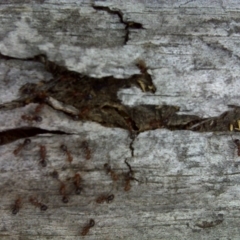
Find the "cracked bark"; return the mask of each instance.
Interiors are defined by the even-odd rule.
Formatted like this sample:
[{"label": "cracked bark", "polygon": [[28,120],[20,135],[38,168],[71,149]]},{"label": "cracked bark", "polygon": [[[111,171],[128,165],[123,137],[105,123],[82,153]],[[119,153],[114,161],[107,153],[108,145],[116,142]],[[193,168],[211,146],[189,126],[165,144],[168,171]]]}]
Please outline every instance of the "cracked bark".
[{"label": "cracked bark", "polygon": [[97,10],[105,11],[109,13],[110,14],[115,14],[119,17],[121,24],[122,22],[125,26],[126,34],[125,33],[124,44],[126,45],[129,39],[129,33],[130,35],[129,29],[144,29],[141,23],[139,23],[131,21],[124,21],[123,13],[122,12],[118,10],[118,11],[111,10],[109,7],[97,6],[93,5],[92,7]]},{"label": "cracked bark", "polygon": [[[239,15],[232,10],[240,7],[234,3],[227,4],[223,1],[211,3],[204,9],[201,1],[159,2],[133,3],[129,4],[113,1],[79,1],[74,4],[66,1],[59,2],[35,1],[1,2],[0,7],[2,29],[0,33],[1,112],[0,125],[1,214],[0,233],[1,239],[77,239],[88,230],[87,239],[195,239],[204,238],[211,239],[238,238],[238,189],[239,163],[237,135],[239,130],[239,58],[238,29]],[[47,211],[43,211],[29,203],[29,196],[47,205]],[[100,204],[95,200],[107,195],[115,198]],[[31,143],[23,147],[15,154],[26,138],[31,138]],[[90,219],[94,219],[95,225],[89,229]],[[13,203],[15,212],[19,210],[16,216],[12,214]],[[69,203],[62,201],[63,196]],[[47,165],[43,167],[43,158]],[[136,63],[142,63],[137,68]]]}]

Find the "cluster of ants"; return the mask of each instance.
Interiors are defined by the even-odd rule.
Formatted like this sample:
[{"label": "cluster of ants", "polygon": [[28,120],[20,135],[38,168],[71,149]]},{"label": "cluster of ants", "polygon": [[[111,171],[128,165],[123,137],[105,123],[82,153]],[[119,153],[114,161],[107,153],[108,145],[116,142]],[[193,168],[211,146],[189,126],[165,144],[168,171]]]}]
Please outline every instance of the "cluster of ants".
[{"label": "cluster of ants", "polygon": [[[61,194],[61,199],[64,204],[69,203],[69,196],[68,196],[65,183],[59,179],[58,173],[55,169],[51,174],[53,178],[58,180],[60,184],[59,191],[60,196]],[[135,180],[138,181],[134,176],[134,172],[129,164],[125,158],[125,163],[129,169],[124,175],[124,191],[129,191],[131,188],[131,181]],[[82,184],[83,180],[80,174],[77,173],[71,178],[75,188],[75,194],[80,195],[83,189],[83,185]],[[112,181],[115,182],[119,180],[120,175],[115,172],[108,163],[104,163],[103,167],[106,173],[106,174],[110,176]],[[95,199],[96,204],[111,203],[114,199],[114,194],[108,194],[102,194]],[[39,151],[40,159],[39,163],[42,167],[46,167],[47,163],[46,159],[47,153],[46,147],[43,145],[39,145]],[[33,205],[38,208],[42,211],[46,211],[49,207],[42,203],[35,197],[29,197],[29,202]],[[16,156],[26,147],[31,143],[31,139],[27,138],[20,144],[18,146],[12,153]],[[60,145],[60,149],[66,156],[66,160],[70,163],[74,160],[71,153],[65,144]],[[22,206],[22,200],[19,196],[15,201],[12,207],[12,214],[16,215],[20,210]],[[82,141],[82,148],[84,149],[85,159],[87,160],[91,159],[91,150],[89,146],[87,141]],[[88,223],[82,228],[81,235],[84,236],[88,233],[91,228],[95,225],[95,221],[91,218]]]},{"label": "cluster of ants", "polygon": [[42,117],[36,114],[39,114],[41,110],[44,106],[44,103],[39,104],[37,107],[36,107],[34,111],[34,115],[23,115],[22,114],[21,119],[28,122],[34,122],[32,121],[38,122],[42,122]]}]

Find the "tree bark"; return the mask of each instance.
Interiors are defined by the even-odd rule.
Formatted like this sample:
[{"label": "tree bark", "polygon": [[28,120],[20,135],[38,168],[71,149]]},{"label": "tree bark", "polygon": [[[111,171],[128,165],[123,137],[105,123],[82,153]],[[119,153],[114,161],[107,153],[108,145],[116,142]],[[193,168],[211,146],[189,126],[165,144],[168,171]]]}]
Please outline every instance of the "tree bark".
[{"label": "tree bark", "polygon": [[[240,194],[238,190],[239,174],[239,145],[237,139],[240,117],[238,105],[239,93],[239,4],[234,1],[117,1],[79,1],[10,0],[0,3],[0,18],[1,22],[0,39],[0,112],[0,145],[0,207],[0,239],[82,239],[85,233],[89,239],[239,239],[239,219],[238,215]],[[82,89],[88,89],[96,100],[89,99],[81,91],[81,102],[78,97],[83,78],[85,82]],[[87,100],[95,101],[93,111],[83,107]],[[70,95],[62,93],[71,86],[72,91]],[[73,103],[67,98],[75,95],[77,100]],[[49,208],[45,211],[41,210],[42,203]],[[95,221],[94,227],[89,225],[90,218]],[[142,61],[147,67],[135,66]],[[23,144],[26,138],[32,141],[28,144]],[[29,202],[30,196],[38,200]],[[60,82],[62,87],[54,92]],[[62,198],[69,199],[65,204]],[[112,84],[104,85],[104,81]]]}]

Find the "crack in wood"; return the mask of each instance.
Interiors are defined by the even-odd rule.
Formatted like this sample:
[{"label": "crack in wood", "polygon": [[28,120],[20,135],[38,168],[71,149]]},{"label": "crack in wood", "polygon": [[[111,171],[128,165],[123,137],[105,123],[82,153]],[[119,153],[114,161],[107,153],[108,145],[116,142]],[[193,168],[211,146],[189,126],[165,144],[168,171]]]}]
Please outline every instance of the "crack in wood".
[{"label": "crack in wood", "polygon": [[31,127],[27,127],[29,128],[17,128],[4,131],[0,132],[0,145],[4,145],[10,143],[19,139],[32,137],[41,134],[48,134],[46,133],[55,134],[64,135],[68,135],[70,134],[62,131],[52,131],[46,130],[39,128]]},{"label": "crack in wood", "polygon": [[126,45],[129,39],[130,30],[128,29],[144,29],[141,23],[139,23],[132,21],[124,21],[123,14],[120,10],[112,10],[108,7],[107,7],[92,5],[92,7],[96,10],[109,12],[107,13],[111,14],[115,14],[119,17],[121,24],[122,22],[125,26],[126,34],[125,33],[124,45]]},{"label": "crack in wood", "polygon": [[[144,92],[149,92],[153,95],[156,90],[150,74],[148,73],[146,65],[142,60],[138,60],[137,65],[141,74],[135,74],[127,78],[118,79],[111,76],[99,78],[90,77],[74,71],[70,71],[65,67],[60,66],[49,60],[43,55],[39,55],[32,58],[24,59],[27,61],[35,61],[43,63],[48,71],[55,76],[49,81],[42,81],[36,84],[28,83],[20,88],[20,93],[21,97],[11,102],[0,105],[0,110],[8,110],[24,106],[31,103],[47,104],[56,110],[64,112],[70,116],[73,120],[90,121],[97,122],[107,127],[117,127],[125,129],[129,131],[131,135],[150,130],[161,128],[166,128],[172,130],[188,130],[204,132],[211,131],[239,131],[240,107],[233,106],[234,109],[226,112],[217,117],[201,118],[195,115],[181,115],[177,114],[180,109],[178,106],[164,105],[160,106],[154,105],[125,106],[117,97],[117,93],[120,89],[135,86],[139,88]],[[13,58],[0,54],[0,58],[8,60]],[[135,153],[130,143],[131,154]]]},{"label": "crack in wood", "polygon": [[[178,129],[179,125],[182,128],[188,124],[196,121],[200,121],[199,117],[192,115],[187,115],[181,116],[177,114],[179,107],[165,105],[161,106],[151,105],[141,105],[132,107],[123,105],[117,96],[118,90],[122,88],[129,88],[134,85],[139,88],[144,92],[150,92],[154,94],[156,90],[151,77],[143,61],[139,60],[137,66],[140,70],[140,74],[136,74],[124,79],[118,79],[111,76],[100,78],[95,78],[83,75],[79,73],[67,70],[67,69],[47,60],[45,56],[41,55],[34,58],[34,59],[45,64],[47,70],[53,74],[54,78],[47,82],[43,81],[38,84],[27,83],[20,89],[21,97],[18,101],[21,106],[32,102],[37,103],[46,103],[55,109],[60,110],[72,116],[72,120],[88,120],[97,122],[108,127],[118,127],[126,129],[131,132],[139,132],[161,128]],[[17,102],[13,102],[15,108]],[[8,109],[10,105],[6,105]]]}]

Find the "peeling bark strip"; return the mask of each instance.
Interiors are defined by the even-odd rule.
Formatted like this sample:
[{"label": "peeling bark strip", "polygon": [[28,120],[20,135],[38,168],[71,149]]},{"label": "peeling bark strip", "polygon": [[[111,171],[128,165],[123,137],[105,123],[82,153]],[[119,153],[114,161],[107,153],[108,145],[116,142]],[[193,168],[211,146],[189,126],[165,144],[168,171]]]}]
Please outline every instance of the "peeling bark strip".
[{"label": "peeling bark strip", "polygon": [[[72,116],[74,120],[88,120],[97,122],[108,127],[118,127],[126,129],[132,132],[141,132],[158,128],[181,129],[186,129],[188,126],[200,121],[199,117],[192,115],[183,116],[175,114],[180,110],[178,106],[167,106],[143,105],[132,107],[126,106],[121,103],[117,96],[118,90],[122,88],[128,88],[132,86],[136,86],[144,92],[150,92],[154,94],[156,89],[152,81],[151,75],[147,72],[147,68],[145,64],[142,60],[137,61],[137,65],[140,70],[141,74],[136,74],[126,79],[117,79],[111,76],[110,77],[96,78],[85,76],[76,72],[69,71],[64,67],[59,66],[48,60],[42,55],[30,59],[43,62],[48,70],[54,75],[53,79],[47,82],[43,81],[36,84],[26,84],[20,89],[21,99],[17,101],[20,106],[32,103],[47,104],[58,110],[62,111]],[[11,104],[9,103],[0,107],[2,108],[11,109]],[[16,107],[16,102],[12,102],[12,107]]]},{"label": "peeling bark strip", "polygon": [[[151,76],[147,71],[147,65],[140,59],[136,64],[142,74],[135,74],[128,78],[124,79],[118,79],[111,76],[100,78],[89,77],[76,72],[71,71],[52,62],[47,60],[46,56],[41,55],[27,59],[44,63],[47,70],[53,74],[54,78],[49,81],[42,81],[37,84],[28,83],[20,88],[21,98],[15,101],[1,105],[0,109],[11,109],[31,103],[39,103],[39,109],[41,109],[45,103],[57,110],[62,111],[72,116],[72,120],[85,120],[94,121],[108,127],[120,127],[136,133],[161,128],[166,128],[172,130],[184,130],[188,129],[194,131],[239,131],[240,127],[240,108],[233,105],[228,105],[234,109],[223,113],[219,117],[203,118],[193,115],[178,115],[179,107],[165,105],[161,106],[153,105],[126,106],[117,98],[117,92],[122,88],[129,88],[134,85],[139,88],[144,92],[150,92],[154,94],[156,90],[152,80]],[[27,115],[23,115],[22,120],[36,121],[43,118],[37,115],[31,116]],[[2,54],[1,57],[5,59],[13,59]]]}]

